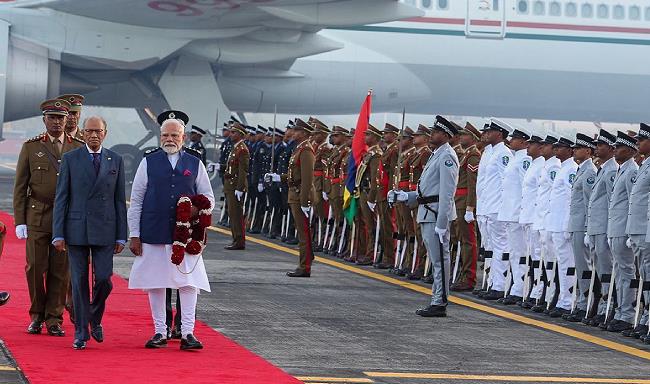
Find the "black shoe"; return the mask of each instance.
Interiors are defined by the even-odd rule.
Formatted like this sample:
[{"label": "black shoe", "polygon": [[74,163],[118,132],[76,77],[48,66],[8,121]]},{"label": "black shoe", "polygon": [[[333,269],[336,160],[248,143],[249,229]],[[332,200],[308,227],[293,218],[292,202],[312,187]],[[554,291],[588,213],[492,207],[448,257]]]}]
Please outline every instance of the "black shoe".
[{"label": "black shoe", "polygon": [[556,307],[548,313],[551,318],[560,318],[564,315],[568,315],[571,314],[571,311],[567,309],[561,308]]},{"label": "black shoe", "polygon": [[180,344],[180,349],[183,350],[203,349],[203,347],[202,343],[197,340],[192,334],[187,334],[186,338],[182,338]]},{"label": "black shoe", "polygon": [[27,331],[30,334],[40,334],[42,330],[42,322],[36,321],[34,321],[28,326]]},{"label": "black shoe", "polygon": [[589,324],[587,324],[594,327],[598,327],[600,323],[604,321],[605,317],[605,315],[597,315],[592,318],[591,317]]},{"label": "black shoe", "polygon": [[170,335],[170,339],[180,339],[182,338],[182,334],[181,333],[180,328],[174,327],[171,332]]},{"label": "black shoe", "polygon": [[91,328],[91,336],[96,342],[101,343],[105,340],[104,339],[103,328],[101,324]]},{"label": "black shoe", "polygon": [[313,247],[313,251],[316,252],[322,252],[323,248],[321,247],[323,246],[317,245]]},{"label": "black shoe", "polygon": [[1,293],[0,291],[0,306],[2,306],[6,304],[10,298],[10,294],[7,292],[2,291]]},{"label": "black shoe", "polygon": [[463,281],[464,282],[459,282],[454,284],[453,283],[449,290],[456,292],[473,291],[473,286],[467,282]]},{"label": "black shoe", "polygon": [[166,330],[166,339],[169,340],[171,339],[172,331],[170,327],[167,327]]},{"label": "black shoe", "polygon": [[446,317],[446,306],[434,305],[429,305],[429,306],[416,310],[416,314],[423,317]]},{"label": "black shoe", "polygon": [[586,315],[586,311],[584,310],[579,310],[566,316],[566,318],[562,317],[566,320],[570,322],[574,322],[575,323],[580,322],[584,319]]},{"label": "black shoe", "polygon": [[243,245],[236,244],[232,244],[225,247],[224,248],[224,249],[229,250],[245,250],[245,246]]},{"label": "black shoe", "polygon": [[65,336],[65,332],[61,327],[60,325],[56,324],[55,325],[49,326],[47,327],[47,331],[50,336],[62,337]]},{"label": "black shoe", "polygon": [[151,348],[149,349],[165,347],[167,346],[167,339],[165,339],[163,335],[159,333],[156,333],[150,340],[146,342],[145,347],[146,348]]},{"label": "black shoe", "polygon": [[372,260],[365,261],[361,261],[357,260],[355,265],[364,266],[372,265]]},{"label": "black shoe", "polygon": [[86,341],[81,340],[79,339],[75,339],[73,342],[72,347],[73,349],[78,350],[82,350],[86,348]]},{"label": "black shoe", "polygon": [[428,284],[433,284],[433,276],[431,275],[427,276],[422,278],[423,283]]},{"label": "black shoe", "polygon": [[634,329],[633,324],[623,321],[615,321],[617,322],[612,322],[608,325],[607,330],[607,331],[612,332],[619,332],[619,333],[624,331]]},{"label": "black shoe", "polygon": [[262,232],[258,229],[253,229],[248,232],[251,234],[259,234]]},{"label": "black shoe", "polygon": [[504,297],[504,292],[502,291],[490,290],[487,294],[480,296],[483,299],[489,301],[494,301],[499,299],[500,298]]},{"label": "black shoe", "polygon": [[380,263],[378,264],[377,264],[376,268],[382,270],[389,270],[387,269],[391,268],[391,264],[384,263]]},{"label": "black shoe", "polygon": [[286,240],[286,244],[292,245],[296,245],[300,242],[297,239],[293,238]]},{"label": "black shoe", "polygon": [[422,274],[420,272],[416,272],[414,273],[407,273],[406,277],[408,281],[409,280],[419,280],[422,278]]},{"label": "black shoe", "polygon": [[521,307],[524,309],[530,309],[534,307],[536,302],[536,299],[530,298],[522,302]]},{"label": "black shoe", "polygon": [[532,312],[539,313],[544,313],[546,309],[547,305],[545,304],[547,303],[541,302],[538,304],[534,305],[531,309]]},{"label": "black shoe", "polygon": [[649,334],[648,333],[648,326],[646,325],[638,325],[633,331],[632,337],[638,339],[643,335]]},{"label": "black shoe", "polygon": [[599,328],[603,330],[607,330],[608,329],[610,325],[615,324],[619,321],[618,320],[609,318],[611,319],[607,320],[605,320],[600,322],[598,325]]},{"label": "black shoe", "polygon": [[640,338],[640,340],[646,344],[650,344],[650,335],[648,334],[644,335],[643,334]]},{"label": "black shoe", "polygon": [[522,301],[523,299],[522,297],[513,295],[508,295],[502,302],[502,304],[507,305],[513,305]]},{"label": "black shoe", "polygon": [[310,276],[310,272],[309,272],[297,270],[295,271],[288,272],[285,274],[289,277],[304,277],[309,278]]}]

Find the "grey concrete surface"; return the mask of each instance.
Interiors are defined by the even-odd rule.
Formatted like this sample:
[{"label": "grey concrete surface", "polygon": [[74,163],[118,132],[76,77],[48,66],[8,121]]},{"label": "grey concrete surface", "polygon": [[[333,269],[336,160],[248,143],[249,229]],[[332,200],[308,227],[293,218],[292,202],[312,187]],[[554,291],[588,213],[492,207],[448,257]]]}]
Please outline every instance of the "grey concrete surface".
[{"label": "grey concrete surface", "polygon": [[[296,267],[297,257],[249,241],[245,251],[226,251],[222,248],[231,241],[228,236],[211,231],[204,257],[213,292],[199,296],[197,318],[247,348],[295,376],[311,376],[363,378],[366,371],[512,375],[524,375],[645,379],[650,378],[650,364],[647,360],[584,341],[454,304],[450,305],[447,319],[423,319],[414,314],[415,309],[428,303],[427,295],[316,262],[310,279],[289,279],[284,273]],[[503,309],[575,329],[636,348],[650,350],[638,342],[582,325],[572,325],[519,310],[496,306]],[[374,382],[388,384],[477,382],[472,380],[373,378]],[[0,173],[0,209],[11,211],[11,175]],[[115,259],[115,272],[127,279],[134,257],[127,251]],[[9,372],[0,372],[0,382],[9,376]],[[472,295],[458,295],[473,301]],[[5,356],[6,365],[14,363]]]}]

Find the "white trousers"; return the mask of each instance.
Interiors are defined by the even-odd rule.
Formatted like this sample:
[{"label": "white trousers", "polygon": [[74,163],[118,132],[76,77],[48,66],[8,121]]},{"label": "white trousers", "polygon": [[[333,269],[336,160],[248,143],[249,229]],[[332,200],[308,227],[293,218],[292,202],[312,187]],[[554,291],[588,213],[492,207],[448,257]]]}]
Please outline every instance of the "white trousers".
[{"label": "white trousers", "polygon": [[530,225],[526,227],[527,234],[526,238],[527,244],[530,250],[533,263],[534,276],[529,281],[529,285],[531,289],[530,297],[534,299],[540,299],[542,295],[544,286],[541,280],[542,264],[541,258],[542,248],[540,237],[540,231],[533,229]]},{"label": "white trousers", "polygon": [[551,235],[553,245],[555,249],[557,260],[557,274],[559,281],[559,293],[556,307],[568,310],[571,310],[571,308],[573,297],[572,293],[575,285],[575,272],[571,275],[567,274],[570,267],[575,271],[575,264],[573,250],[570,239],[571,237],[569,232],[552,232]]},{"label": "white trousers", "polygon": [[503,260],[503,254],[508,252],[508,238],[506,232],[506,227],[505,222],[499,221],[497,219],[498,214],[494,213],[487,216],[487,223],[489,243],[493,252],[493,256],[491,261],[490,272],[491,290],[504,291],[505,287],[505,278],[506,272],[509,266],[509,262]]},{"label": "white trousers", "polygon": [[527,271],[526,264],[526,260],[528,256],[524,227],[523,225],[515,222],[506,222],[506,230],[508,241],[509,258],[510,268],[512,275],[513,283],[510,290],[510,295],[523,297],[524,277]]},{"label": "white trousers", "polygon": [[[198,292],[198,289],[192,286],[179,287],[179,293],[181,301],[181,334],[184,339],[188,334],[192,334],[195,326],[195,316]],[[149,301],[155,330],[155,333],[159,333],[166,337],[167,332],[166,317],[166,288],[156,288],[148,290]]]}]

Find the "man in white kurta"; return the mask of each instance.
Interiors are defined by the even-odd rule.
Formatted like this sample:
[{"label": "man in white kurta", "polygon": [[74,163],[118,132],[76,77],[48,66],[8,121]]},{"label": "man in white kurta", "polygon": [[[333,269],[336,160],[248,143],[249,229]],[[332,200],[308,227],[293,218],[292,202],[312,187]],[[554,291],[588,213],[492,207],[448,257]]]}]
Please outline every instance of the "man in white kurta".
[{"label": "man in white kurta", "polygon": [[176,223],[175,212],[177,199],[182,195],[205,195],[214,207],[214,196],[205,167],[200,160],[183,150],[184,126],[187,122],[176,117],[181,114],[177,110],[172,118],[166,115],[175,111],[170,111],[158,121],[163,120],[161,126],[161,148],[148,152],[138,167],[133,184],[128,219],[131,242],[131,249],[136,256],[129,279],[129,288],[147,290],[149,297],[155,331],[153,338],[146,343],[146,348],[157,348],[166,346],[166,288],[178,289],[180,294],[182,319],[181,334],[181,349],[201,349],[202,345],[193,335],[198,290],[211,291],[201,254],[193,255],[186,253],[183,261],[177,266],[171,262],[173,229]]}]

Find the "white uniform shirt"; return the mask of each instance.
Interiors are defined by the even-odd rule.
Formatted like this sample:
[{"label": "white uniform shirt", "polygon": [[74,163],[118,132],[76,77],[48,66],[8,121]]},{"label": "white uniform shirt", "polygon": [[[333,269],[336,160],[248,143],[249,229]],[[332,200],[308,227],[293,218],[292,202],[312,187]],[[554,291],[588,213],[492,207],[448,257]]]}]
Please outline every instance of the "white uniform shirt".
[{"label": "white uniform shirt", "polygon": [[571,156],[570,158],[562,162],[559,170],[553,181],[549,201],[549,212],[546,218],[545,225],[546,230],[552,232],[566,232],[568,228],[568,224],[570,212],[571,189],[576,176],[578,165]]},{"label": "white uniform shirt", "polygon": [[560,161],[557,157],[553,156],[548,159],[546,159],[540,176],[535,205],[536,216],[533,225],[533,229],[538,230],[545,230],[545,219],[548,213],[549,199],[553,181],[560,167]]},{"label": "white uniform shirt", "polygon": [[527,155],[527,149],[522,149],[515,152],[513,157],[508,164],[504,172],[504,176],[502,184],[501,205],[498,211],[498,221],[519,222],[520,215],[522,207],[521,203],[522,187],[524,177],[532,162],[532,158]]},{"label": "white uniform shirt", "polygon": [[486,205],[482,203],[482,191],[483,191],[486,172],[485,169],[490,158],[493,148],[491,144],[485,145],[485,147],[481,156],[477,173],[476,192],[477,198],[476,207],[476,211],[477,215],[486,215],[484,207]]},{"label": "white uniform shirt", "polygon": [[486,215],[497,214],[501,204],[501,191],[505,169],[513,156],[511,151],[502,142],[494,146],[492,153],[486,167],[486,173],[484,183],[481,192],[481,198],[483,202]]},{"label": "white uniform shirt", "polygon": [[544,168],[545,160],[541,155],[535,159],[532,162],[525,174],[522,185],[521,203],[521,211],[519,221],[522,224],[534,224],[536,213],[537,193]]}]

